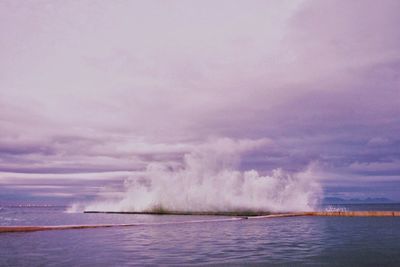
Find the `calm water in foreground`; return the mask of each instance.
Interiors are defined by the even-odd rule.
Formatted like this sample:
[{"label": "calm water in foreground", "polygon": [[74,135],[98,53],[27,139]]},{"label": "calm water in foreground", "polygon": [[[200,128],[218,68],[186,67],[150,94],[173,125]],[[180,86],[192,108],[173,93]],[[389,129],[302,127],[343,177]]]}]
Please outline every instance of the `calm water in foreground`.
[{"label": "calm water in foreground", "polygon": [[[316,266],[400,266],[400,217],[363,218],[359,217],[298,217],[245,220],[225,222],[207,222],[220,217],[129,215],[107,214],[72,214],[64,212],[65,207],[34,207],[0,206],[0,225],[40,225],[130,223],[140,222],[153,224],[121,228],[108,228],[0,234],[0,266],[115,266],[138,265],[239,265],[250,264],[264,266],[278,265],[289,266],[311,265]],[[346,205],[348,210],[400,210],[400,204],[387,204],[385,205]],[[201,220],[205,222],[170,224],[154,224],[168,222],[183,222]]]}]

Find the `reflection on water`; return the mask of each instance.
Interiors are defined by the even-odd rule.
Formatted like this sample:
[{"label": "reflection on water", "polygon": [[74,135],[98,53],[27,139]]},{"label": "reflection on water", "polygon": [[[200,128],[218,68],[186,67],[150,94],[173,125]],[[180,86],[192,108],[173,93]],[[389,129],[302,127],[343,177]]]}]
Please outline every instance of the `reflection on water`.
[{"label": "reflection on water", "polygon": [[[200,223],[143,226],[121,228],[53,231],[26,233],[10,233],[0,235],[0,266],[114,266],[156,264],[176,265],[201,264],[229,264],[258,263],[262,265],[298,265],[333,266],[368,265],[372,266],[395,265],[400,261],[400,241],[400,218],[299,217]],[[44,224],[99,223],[164,222],[199,220],[197,216],[165,216],[102,214],[64,214],[60,208],[48,208],[20,211],[5,208],[0,211],[0,222],[4,225],[3,217]],[[210,219],[215,217],[201,217],[201,219]]]},{"label": "reflection on water", "polygon": [[[304,257],[311,251],[317,254],[321,247],[321,235],[315,233],[324,233],[321,228],[325,224],[317,223],[304,223],[292,219],[285,222],[285,220],[244,220],[240,222],[196,224],[186,225],[178,229],[172,225],[163,228],[155,227],[133,231],[126,229],[120,233],[122,241],[120,245],[125,253],[133,253],[144,258],[149,255],[160,260],[160,262],[175,263],[182,261],[187,263],[210,262],[215,263],[238,262],[245,262],[249,260],[276,261],[280,259],[284,259],[289,261]],[[143,240],[140,245],[133,240]],[[298,241],[307,239],[307,244]],[[155,259],[149,258],[149,264]],[[143,250],[142,244],[148,250]]]}]

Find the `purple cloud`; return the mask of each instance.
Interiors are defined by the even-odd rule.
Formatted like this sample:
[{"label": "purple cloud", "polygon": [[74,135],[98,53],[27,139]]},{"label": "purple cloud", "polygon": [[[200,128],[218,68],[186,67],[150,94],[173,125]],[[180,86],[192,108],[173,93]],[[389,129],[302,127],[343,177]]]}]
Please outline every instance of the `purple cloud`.
[{"label": "purple cloud", "polygon": [[[292,172],[301,171],[314,161],[325,171],[326,192],[334,184],[336,193],[355,184],[388,181],[395,183],[400,180],[400,136],[400,30],[399,1],[333,1],[307,1],[200,2],[100,2],[4,1],[0,3],[0,116],[0,173],[0,183],[8,184],[10,175],[21,181],[30,179],[21,174],[63,175],[66,181],[80,174],[97,178],[99,173],[115,174],[141,172],[151,163],[158,162],[180,167],[185,154],[211,139],[221,137],[237,139],[268,140],[268,147],[245,153],[239,169],[255,169],[264,174],[280,167]],[[390,186],[381,185],[382,192],[390,191]],[[392,192],[391,197],[400,198]]]}]

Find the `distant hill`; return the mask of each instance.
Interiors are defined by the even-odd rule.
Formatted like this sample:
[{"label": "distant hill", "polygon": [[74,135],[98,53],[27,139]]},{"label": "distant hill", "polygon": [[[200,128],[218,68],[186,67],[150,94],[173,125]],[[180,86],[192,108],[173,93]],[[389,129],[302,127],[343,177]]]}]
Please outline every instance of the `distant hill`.
[{"label": "distant hill", "polygon": [[327,197],[323,199],[323,203],[326,204],[344,204],[371,203],[393,203],[394,201],[390,199],[381,197],[379,198],[372,198],[370,197],[362,199],[358,198],[354,198],[346,199],[335,197]]}]

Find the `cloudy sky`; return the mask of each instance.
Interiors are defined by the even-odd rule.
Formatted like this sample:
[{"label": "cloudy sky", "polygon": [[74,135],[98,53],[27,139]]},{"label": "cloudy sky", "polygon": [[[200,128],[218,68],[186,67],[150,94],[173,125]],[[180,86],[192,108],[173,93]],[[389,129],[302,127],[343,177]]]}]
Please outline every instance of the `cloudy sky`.
[{"label": "cloudy sky", "polygon": [[301,171],[311,164],[317,166],[326,196],[353,197],[385,197],[400,200],[400,78],[400,1],[382,0],[322,1],[314,0],[266,1],[22,1],[0,0],[0,201],[62,199],[66,201],[89,198],[108,187],[118,191],[126,178],[156,161],[178,166],[184,155],[200,145],[219,138],[229,138],[233,140],[263,140],[263,145],[242,157],[240,168],[267,173],[278,167],[290,172]]}]

